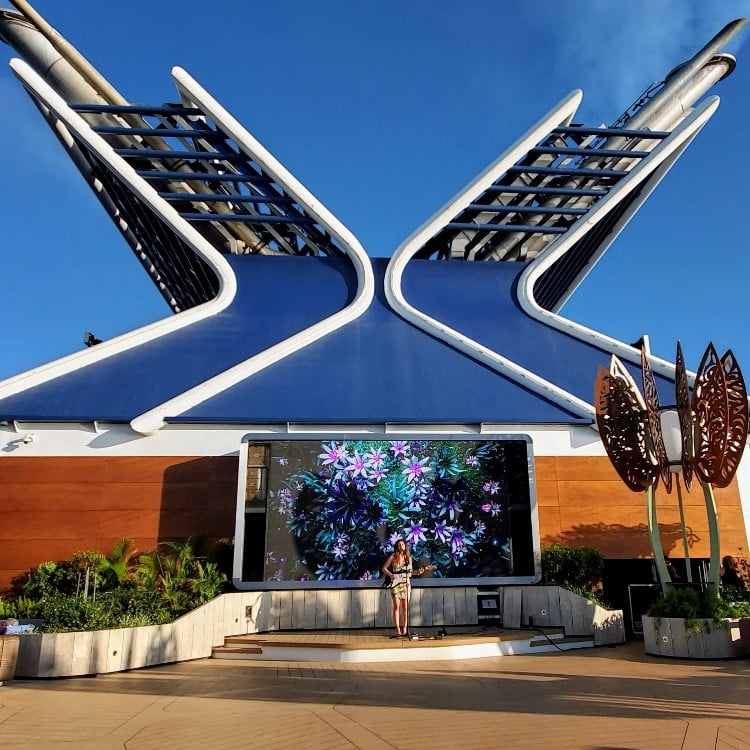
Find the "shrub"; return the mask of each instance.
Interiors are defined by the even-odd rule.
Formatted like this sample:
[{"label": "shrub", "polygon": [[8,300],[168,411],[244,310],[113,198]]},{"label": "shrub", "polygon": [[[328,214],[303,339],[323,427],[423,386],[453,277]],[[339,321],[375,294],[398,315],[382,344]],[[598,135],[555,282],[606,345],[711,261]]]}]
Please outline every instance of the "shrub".
[{"label": "shrub", "polygon": [[558,543],[543,549],[541,554],[542,570],[542,583],[562,586],[566,588],[596,601],[600,600],[601,585],[603,570],[603,556],[599,550],[587,547],[572,547]]},{"label": "shrub", "polygon": [[107,557],[97,552],[79,552],[69,560],[45,562],[13,580],[13,589],[0,601],[0,614],[21,619],[40,619],[44,621],[42,631],[53,632],[104,629],[166,623],[213,598],[222,591],[226,579],[215,563],[206,561],[195,553],[195,541],[164,543],[150,553],[136,558],[137,552],[128,540],[121,540]]},{"label": "shrub", "polygon": [[750,602],[744,601],[730,601],[710,591],[702,591],[688,587],[670,588],[662,597],[651,605],[647,612],[648,616],[658,618],[680,618],[695,622],[700,619],[708,619],[716,621],[726,618],[750,617]]},{"label": "shrub", "polygon": [[11,595],[21,595],[34,599],[41,599],[48,595],[60,593],[71,595],[82,593],[86,589],[87,571],[90,586],[94,583],[92,576],[99,561],[102,557],[101,553],[89,551],[75,553],[71,559],[57,562],[45,562],[13,579],[12,584]]}]

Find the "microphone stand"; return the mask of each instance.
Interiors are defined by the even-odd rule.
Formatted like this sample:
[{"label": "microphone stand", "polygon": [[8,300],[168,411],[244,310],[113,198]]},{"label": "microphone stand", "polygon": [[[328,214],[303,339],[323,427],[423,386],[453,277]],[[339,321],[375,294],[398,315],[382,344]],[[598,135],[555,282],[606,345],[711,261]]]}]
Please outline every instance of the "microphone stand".
[{"label": "microphone stand", "polygon": [[407,580],[406,578],[407,590],[405,620],[406,635],[405,636],[407,640],[411,640],[412,636],[410,628],[411,596],[412,590],[412,570],[407,570]]}]

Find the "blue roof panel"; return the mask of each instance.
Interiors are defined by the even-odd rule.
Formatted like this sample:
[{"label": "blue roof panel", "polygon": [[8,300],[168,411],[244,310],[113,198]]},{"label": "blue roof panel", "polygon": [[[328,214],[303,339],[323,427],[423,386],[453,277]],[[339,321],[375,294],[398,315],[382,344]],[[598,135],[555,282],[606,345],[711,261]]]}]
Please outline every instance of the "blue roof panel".
[{"label": "blue roof panel", "polygon": [[[581,419],[403,320],[387,305],[382,284],[388,259],[375,259],[376,298],[363,317],[169,421],[213,423],[233,422],[368,423],[397,422],[459,423],[577,423]],[[209,319],[0,401],[0,418],[51,421],[127,421],[337,311],[353,299],[357,279],[347,259],[285,256],[228,256],[238,276],[238,296],[226,310]],[[404,277],[404,290],[411,303],[587,401],[592,399],[597,365],[608,365],[609,354],[529,318],[514,301],[513,288],[523,264],[412,261]]]}]

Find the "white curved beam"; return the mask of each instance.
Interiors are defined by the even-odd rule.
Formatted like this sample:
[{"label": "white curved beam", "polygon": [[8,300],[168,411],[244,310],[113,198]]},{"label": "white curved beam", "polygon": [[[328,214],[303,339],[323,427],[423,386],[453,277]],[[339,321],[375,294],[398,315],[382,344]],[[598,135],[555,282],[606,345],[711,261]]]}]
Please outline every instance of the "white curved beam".
[{"label": "white curved beam", "polygon": [[593,418],[595,414],[592,405],[469,337],[412,306],[406,299],[402,287],[402,278],[407,264],[424,244],[442,228],[474,198],[488,188],[523,156],[555,128],[569,123],[582,100],[582,91],[576,90],[569,95],[519,139],[468,186],[461,191],[399,246],[388,265],[385,280],[385,294],[392,308],[409,322],[516,382],[567,410],[583,418]]},{"label": "white curved beam", "polygon": [[63,357],[0,382],[0,399],[10,396],[80,369],[179,330],[221,312],[233,301],[237,288],[236,278],[233,270],[222,255],[169,204],[99,135],[24,61],[14,57],[9,66],[22,83],[64,124],[66,128],[89,147],[144,203],[158,217],[171,226],[179,237],[212,268],[219,280],[219,291],[214,299],[185,311],[105,341],[94,347]]},{"label": "white curved beam", "polygon": [[[583,400],[445,324],[418,310],[406,301],[401,284],[405,267],[422,245],[463,209],[472,198],[486,188],[555,127],[564,123],[558,119],[570,97],[529,131],[473,183],[459,194],[401,245],[394,255],[386,273],[385,291],[391,305],[410,322],[495,370],[574,413],[590,418],[595,417],[595,410],[591,403]],[[533,298],[533,285],[543,272],[630,193],[689,142],[705,124],[718,106],[718,98],[710,97],[688,117],[639,164],[599,203],[535,259],[522,273],[517,287],[519,303],[524,311],[532,317],[575,338],[639,364],[640,352],[622,342],[565,319],[540,307]],[[674,365],[652,356],[650,360],[655,372],[674,378]]]},{"label": "white curved beam", "polygon": [[347,307],[191,389],[134,418],[131,422],[133,429],[147,435],[163,427],[167,417],[180,414],[298,351],[356,319],[366,311],[373,299],[375,286],[371,261],[355,236],[326,208],[226,110],[182,68],[176,67],[171,71],[176,84],[185,99],[194,103],[230,136],[241,150],[260,165],[338,239],[354,266],[358,284],[354,299]]},{"label": "white curved beam", "polygon": [[[645,158],[604,198],[588,214],[572,225],[569,231],[548,246],[522,273],[517,286],[518,300],[523,310],[533,318],[549,326],[640,366],[640,351],[627,344],[542,308],[535,300],[533,294],[534,285],[543,273],[614,208],[633,190],[693,139],[715,112],[719,104],[719,97],[713,96],[706,99],[666,138]],[[649,360],[655,372],[669,378],[674,378],[675,364],[649,354]]]}]

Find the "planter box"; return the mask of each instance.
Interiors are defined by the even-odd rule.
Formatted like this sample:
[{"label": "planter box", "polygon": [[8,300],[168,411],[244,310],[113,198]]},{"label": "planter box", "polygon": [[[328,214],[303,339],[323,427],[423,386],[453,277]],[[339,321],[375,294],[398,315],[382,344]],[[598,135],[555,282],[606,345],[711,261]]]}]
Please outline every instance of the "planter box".
[{"label": "planter box", "polygon": [[[736,658],[746,655],[748,651],[748,642],[741,639],[740,628],[741,619],[725,619],[718,622],[711,620],[687,620],[680,618],[658,618],[643,616],[644,647],[647,653],[658,656],[699,659],[719,659]],[[743,630],[747,630],[747,624],[743,621]]]},{"label": "planter box", "polygon": [[18,655],[19,651],[19,644],[21,636],[15,635],[0,635],[0,685],[13,679],[15,675]]}]

